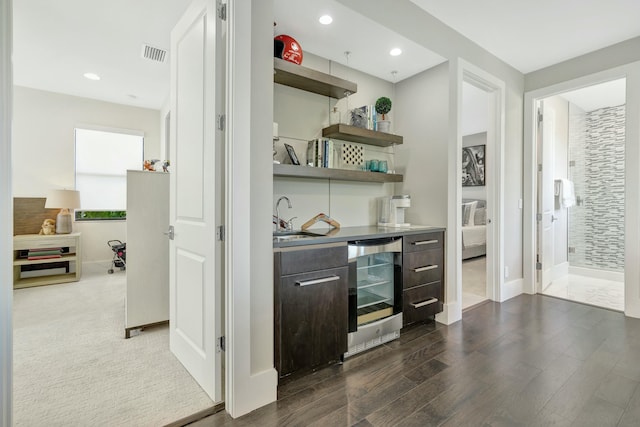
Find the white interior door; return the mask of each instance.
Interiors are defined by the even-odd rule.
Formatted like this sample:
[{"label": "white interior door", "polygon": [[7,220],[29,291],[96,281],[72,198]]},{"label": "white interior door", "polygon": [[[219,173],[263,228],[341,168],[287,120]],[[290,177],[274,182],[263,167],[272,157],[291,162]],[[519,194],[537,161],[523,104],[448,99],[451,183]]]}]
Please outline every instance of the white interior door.
[{"label": "white interior door", "polygon": [[170,349],[194,378],[216,403],[222,400],[221,352],[216,347],[216,340],[221,334],[221,244],[216,238],[216,224],[220,224],[220,183],[222,171],[218,147],[222,146],[223,134],[216,129],[215,118],[220,112],[217,106],[222,95],[214,82],[222,80],[215,62],[219,38],[215,2],[210,0],[194,0],[171,34],[171,131],[170,222],[174,228],[174,237],[170,244]]},{"label": "white interior door", "polygon": [[538,261],[541,265],[540,272],[540,286],[538,292],[542,291],[551,284],[554,261],[554,215],[554,172],[555,168],[554,161],[554,140],[555,118],[552,110],[543,111],[543,101],[540,101],[539,110],[538,145],[538,157],[539,161],[538,178]]}]

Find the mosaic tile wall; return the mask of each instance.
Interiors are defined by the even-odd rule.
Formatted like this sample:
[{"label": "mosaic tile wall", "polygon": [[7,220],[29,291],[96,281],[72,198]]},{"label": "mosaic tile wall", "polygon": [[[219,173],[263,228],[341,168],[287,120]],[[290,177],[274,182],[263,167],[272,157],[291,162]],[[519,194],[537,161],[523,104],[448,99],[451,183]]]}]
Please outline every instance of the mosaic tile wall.
[{"label": "mosaic tile wall", "polygon": [[603,108],[586,113],[570,103],[569,126],[569,177],[574,183],[578,205],[569,209],[569,265],[620,271],[624,270],[624,200],[625,106]]}]

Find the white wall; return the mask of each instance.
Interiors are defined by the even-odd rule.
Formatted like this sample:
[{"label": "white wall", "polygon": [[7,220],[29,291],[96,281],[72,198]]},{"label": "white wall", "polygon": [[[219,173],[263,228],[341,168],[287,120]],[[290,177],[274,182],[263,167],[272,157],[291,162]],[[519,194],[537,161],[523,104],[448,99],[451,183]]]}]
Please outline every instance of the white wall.
[{"label": "white wall", "polygon": [[[343,122],[347,119],[347,110],[364,105],[373,105],[380,96],[386,96],[392,99],[393,105],[388,117],[392,124],[392,134],[394,123],[394,113],[398,104],[394,98],[394,84],[309,53],[305,53],[304,66],[355,82],[358,87],[357,93],[339,100],[274,83],[274,121],[278,123],[280,140],[276,144],[276,159],[284,163],[290,163],[283,143],[292,145],[301,163],[306,164],[306,150],[308,141],[322,136],[322,128],[329,126],[329,113],[335,105],[341,113]],[[294,223],[294,229],[321,212],[331,216],[343,226],[371,225],[377,223],[376,208],[376,198],[393,194],[394,184],[366,183],[324,180],[299,179],[274,177],[273,210],[275,215],[275,203],[280,196],[285,195],[292,201],[292,209],[288,209],[286,203],[280,204],[280,215],[285,219],[297,217]],[[391,171],[396,165],[393,147],[384,148],[347,142],[364,147],[365,160],[373,159],[386,160]],[[315,228],[326,227],[326,224],[317,224]]]},{"label": "white wall", "polygon": [[410,223],[443,226],[447,226],[447,191],[449,108],[449,63],[444,63],[398,83],[396,89],[396,103],[397,131],[404,136],[404,144],[396,148],[396,160],[399,172],[404,174],[404,182],[396,185],[400,188],[399,193],[411,195],[412,207],[406,211],[406,218]]},{"label": "white wall", "polygon": [[610,70],[640,60],[640,37],[636,37],[599,50],[526,74],[525,77],[525,91],[527,92],[586,76],[600,72]]},{"label": "white wall", "polygon": [[[144,146],[145,158],[160,158],[160,128],[159,111],[121,105],[16,86],[14,102],[13,163],[13,192],[15,197],[45,197],[48,190],[52,188],[75,188],[74,127],[82,125],[90,125],[143,131],[145,138]],[[104,221],[106,222],[74,223],[74,229],[83,233],[83,262],[104,261],[111,259],[112,252],[105,242],[111,239],[126,241],[126,225],[124,221]]]}]

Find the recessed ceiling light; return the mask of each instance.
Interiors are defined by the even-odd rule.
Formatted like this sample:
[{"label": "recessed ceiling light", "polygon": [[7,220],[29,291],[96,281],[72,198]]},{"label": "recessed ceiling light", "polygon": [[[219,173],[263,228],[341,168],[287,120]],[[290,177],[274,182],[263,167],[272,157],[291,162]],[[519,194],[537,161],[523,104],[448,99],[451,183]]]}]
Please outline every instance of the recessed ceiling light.
[{"label": "recessed ceiling light", "polygon": [[394,48],[390,51],[390,55],[393,56],[397,56],[401,54],[402,52],[402,50],[398,48]]},{"label": "recessed ceiling light", "polygon": [[84,76],[85,78],[96,81],[100,80],[100,76],[94,73],[85,73]]},{"label": "recessed ceiling light", "polygon": [[319,18],[319,22],[324,25],[328,25],[332,23],[333,19],[331,16],[327,15],[324,15]]}]

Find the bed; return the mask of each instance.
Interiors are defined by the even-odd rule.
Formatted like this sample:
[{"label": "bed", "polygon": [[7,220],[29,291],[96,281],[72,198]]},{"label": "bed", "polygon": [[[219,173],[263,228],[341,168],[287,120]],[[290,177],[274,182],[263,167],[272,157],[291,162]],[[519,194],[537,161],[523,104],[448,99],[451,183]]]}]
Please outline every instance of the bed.
[{"label": "bed", "polygon": [[462,199],[462,260],[486,255],[486,201],[477,199]]}]

